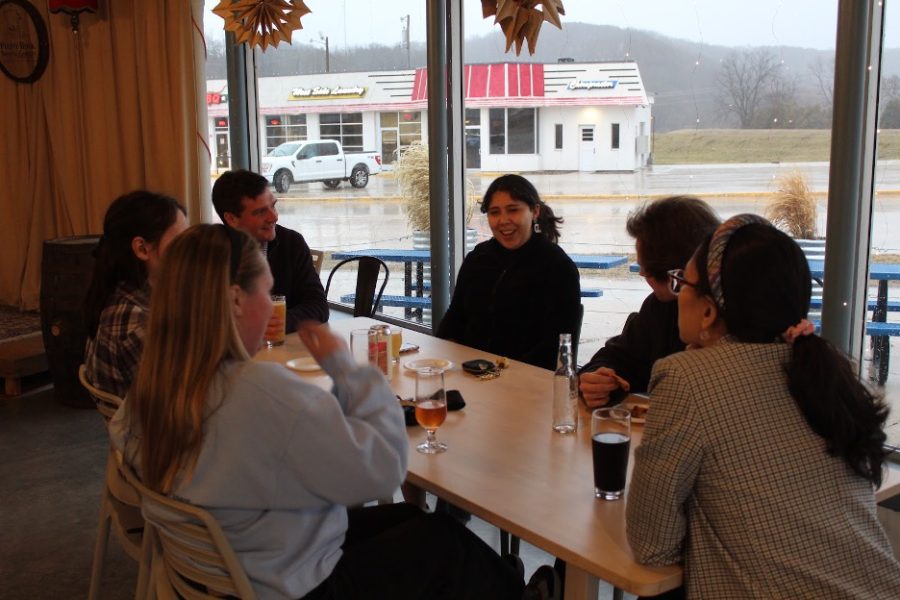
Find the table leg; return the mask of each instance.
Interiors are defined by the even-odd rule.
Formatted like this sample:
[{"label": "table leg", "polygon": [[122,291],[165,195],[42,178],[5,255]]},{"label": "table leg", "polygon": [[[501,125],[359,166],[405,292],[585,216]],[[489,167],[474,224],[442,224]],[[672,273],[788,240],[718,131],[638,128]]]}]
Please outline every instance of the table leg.
[{"label": "table leg", "polygon": [[[872,336],[873,360],[874,365],[877,376],[877,384],[882,387],[887,380],[890,356],[890,338],[887,336]],[[873,322],[886,322],[887,313],[888,281],[881,279],[878,283],[878,289],[875,309],[873,312]]]},{"label": "table leg", "polygon": [[582,570],[570,564],[566,564],[565,587],[565,600],[597,600],[599,589],[599,583],[597,578]]},{"label": "table leg", "polygon": [[[424,297],[424,267],[423,262],[416,262],[416,293],[417,297]],[[424,309],[417,309],[417,314],[420,321],[424,321]]]},{"label": "table leg", "polygon": [[[411,296],[412,286],[412,267],[411,262],[404,262],[404,295],[408,297]],[[413,309],[408,307],[404,309],[404,316],[406,319],[410,319]]]}]

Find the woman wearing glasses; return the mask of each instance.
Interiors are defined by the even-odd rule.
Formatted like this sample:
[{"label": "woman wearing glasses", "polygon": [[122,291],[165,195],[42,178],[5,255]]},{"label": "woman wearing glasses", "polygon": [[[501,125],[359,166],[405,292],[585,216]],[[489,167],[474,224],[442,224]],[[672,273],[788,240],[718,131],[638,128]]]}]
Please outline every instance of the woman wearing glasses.
[{"label": "woman wearing glasses", "polygon": [[707,203],[691,196],[675,196],[658,200],[643,206],[629,214],[626,226],[630,236],[634,238],[640,275],[644,277],[652,292],[644,301],[639,312],[629,315],[621,334],[611,338],[579,371],[579,385],[581,394],[587,406],[592,408],[620,401],[627,394],[620,386],[618,376],[629,383],[631,392],[646,392],[651,370],[655,361],[685,348],[678,335],[678,309],[674,294],[670,291],[667,271],[684,265],[701,241],[719,225],[719,219]]},{"label": "woman wearing glasses", "polygon": [[886,407],[859,382],[849,361],[818,335],[807,318],[812,283],[805,256],[796,243],[759,216],[742,214],[723,223],[698,249],[683,271],[671,271],[672,292],[678,295],[678,323],[682,341],[695,349],[659,360],[654,367],[650,385],[651,403],[641,445],[637,448],[627,510],[628,538],[637,559],[644,564],[663,565],[684,562],[686,596],[706,598],[900,598],[900,567],[876,518],[873,488],[881,482]]},{"label": "woman wearing glasses", "polygon": [[261,345],[272,310],[270,295],[273,279],[259,245],[243,232],[219,225],[197,225],[178,237],[169,247],[153,295],[153,304],[143,355],[132,392],[110,424],[110,437],[149,488],[208,509],[221,525],[259,598],[520,598],[523,586],[521,575],[469,531],[445,515],[427,515],[411,505],[400,504],[347,510],[348,506],[391,495],[405,477],[408,443],[401,408],[383,376],[373,367],[356,365],[342,340],[320,324],[301,327],[299,336],[333,382],[333,393],[304,381],[278,363],[249,360]]}]

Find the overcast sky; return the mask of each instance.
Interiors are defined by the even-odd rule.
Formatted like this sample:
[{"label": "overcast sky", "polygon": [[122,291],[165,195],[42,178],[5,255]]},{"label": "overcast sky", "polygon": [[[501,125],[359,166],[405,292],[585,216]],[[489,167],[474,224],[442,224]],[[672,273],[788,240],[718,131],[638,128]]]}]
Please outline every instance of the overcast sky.
[{"label": "overcast sky", "polygon": [[[838,0],[562,0],[566,11],[563,21],[575,21],[654,31],[669,36],[717,45],[737,46],[784,45],[823,49],[834,49]],[[318,37],[320,32],[328,36],[331,47],[367,45],[374,42],[389,44],[401,42],[402,16],[409,14],[412,41],[425,41],[425,0],[307,0],[306,4],[313,12],[303,18],[304,29],[293,34],[303,43]],[[478,36],[499,28],[489,19],[482,19],[479,0],[464,0],[466,36]],[[900,47],[900,7],[896,1],[887,4],[886,42],[888,47]],[[222,31],[222,20],[207,11],[206,25],[208,30]],[[218,4],[217,0],[207,0],[207,9]]]}]

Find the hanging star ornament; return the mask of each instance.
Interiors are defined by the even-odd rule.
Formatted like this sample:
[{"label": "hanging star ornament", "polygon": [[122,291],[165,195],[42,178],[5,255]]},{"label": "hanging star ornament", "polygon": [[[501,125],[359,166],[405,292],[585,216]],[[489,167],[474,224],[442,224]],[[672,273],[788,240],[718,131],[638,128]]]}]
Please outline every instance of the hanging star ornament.
[{"label": "hanging star ornament", "polygon": [[312,12],[302,0],[221,0],[212,12],[224,19],[226,31],[235,33],[237,43],[246,43],[250,46],[260,46],[264,52],[270,44],[276,48],[282,40],[290,44],[293,31],[302,28],[301,17]]},{"label": "hanging star ornament", "polygon": [[[517,56],[521,51],[523,42],[527,42],[529,53],[533,55],[536,49],[538,35],[543,22],[547,21],[560,29],[562,28],[560,15],[566,15],[561,0],[482,0],[483,18],[495,16],[494,22],[499,23],[506,38],[506,51],[507,53],[515,42]],[[537,5],[542,5],[543,9],[539,10]]]}]

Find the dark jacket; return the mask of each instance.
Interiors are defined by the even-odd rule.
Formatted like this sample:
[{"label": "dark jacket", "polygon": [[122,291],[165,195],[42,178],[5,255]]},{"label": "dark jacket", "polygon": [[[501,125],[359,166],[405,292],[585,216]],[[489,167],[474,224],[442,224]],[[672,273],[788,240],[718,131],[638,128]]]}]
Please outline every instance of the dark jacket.
[{"label": "dark jacket", "polygon": [[286,332],[292,332],[296,330],[298,322],[311,319],[324,323],[328,321],[329,312],[322,283],[313,265],[310,250],[302,235],[295,231],[276,224],[276,235],[274,240],[268,243],[266,250],[267,258],[274,280],[272,294],[285,295],[287,303],[287,313]]},{"label": "dark jacket", "polygon": [[[579,374],[594,371],[601,367],[607,367],[612,369],[629,383],[631,392],[643,393],[647,391],[652,367],[657,360],[685,349],[685,344],[679,339],[677,301],[661,302],[651,293],[644,301],[639,312],[630,314],[621,334],[608,339],[605,345],[579,370]],[[611,403],[619,402],[626,394],[621,390],[616,390],[611,396]]]},{"label": "dark jacket", "polygon": [[566,253],[541,235],[534,235],[522,247],[511,251],[504,248],[494,239],[479,244],[466,257],[461,267],[451,304],[437,331],[438,337],[455,341],[490,353],[555,370],[560,333],[575,333],[580,327],[580,287],[578,270]]}]

